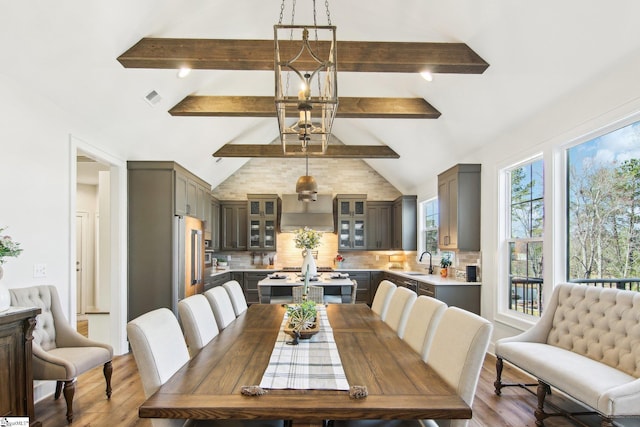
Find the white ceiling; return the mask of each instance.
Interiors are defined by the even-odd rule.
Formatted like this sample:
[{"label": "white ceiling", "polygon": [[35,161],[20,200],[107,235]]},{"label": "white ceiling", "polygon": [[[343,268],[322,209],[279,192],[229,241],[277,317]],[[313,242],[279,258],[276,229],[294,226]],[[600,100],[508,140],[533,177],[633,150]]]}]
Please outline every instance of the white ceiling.
[{"label": "white ceiling", "polygon": [[[403,0],[335,0],[329,3],[333,24],[337,26],[337,40],[465,42],[491,65],[482,75],[440,74],[430,84],[415,74],[339,73],[340,96],[376,96],[423,97],[443,114],[435,120],[379,119],[335,119],[334,134],[347,144],[388,144],[401,156],[399,160],[372,160],[367,162],[403,193],[430,178],[460,157],[482,147],[575,88],[597,78],[624,59],[640,53],[639,0],[604,2],[597,0],[530,1],[520,0]],[[266,143],[277,137],[277,118],[219,118],[171,117],[166,111],[189,94],[226,95],[272,95],[274,78],[272,72],[195,71],[185,79],[178,79],[174,70],[125,69],[115,59],[143,37],[272,39],[280,8],[281,0],[113,0],[108,2],[95,0],[28,1],[4,2],[0,8],[0,48],[3,74],[56,103],[109,140],[113,151],[127,159],[175,160],[216,187],[247,160],[226,158],[216,164],[211,154],[227,142]],[[311,0],[297,0],[296,23],[306,23]],[[142,98],[155,89],[163,100],[152,108]],[[324,2],[318,0],[320,23],[324,25]]]}]

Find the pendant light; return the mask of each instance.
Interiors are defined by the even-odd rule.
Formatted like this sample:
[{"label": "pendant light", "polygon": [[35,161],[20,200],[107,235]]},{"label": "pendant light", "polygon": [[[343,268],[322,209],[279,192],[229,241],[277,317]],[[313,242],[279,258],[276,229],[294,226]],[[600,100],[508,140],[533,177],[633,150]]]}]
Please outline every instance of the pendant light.
[{"label": "pendant light", "polygon": [[306,173],[304,176],[300,176],[296,184],[296,192],[298,195],[298,200],[306,202],[317,201],[317,184],[314,178],[309,175],[308,168],[308,153],[306,156]]}]

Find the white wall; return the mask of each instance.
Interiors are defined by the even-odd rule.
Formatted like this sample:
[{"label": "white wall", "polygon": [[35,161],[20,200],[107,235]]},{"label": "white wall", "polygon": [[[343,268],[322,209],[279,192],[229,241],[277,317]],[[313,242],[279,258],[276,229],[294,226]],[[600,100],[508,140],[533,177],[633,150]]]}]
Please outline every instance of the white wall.
[{"label": "white wall", "polygon": [[[57,287],[65,313],[71,322],[75,322],[75,262],[71,255],[71,239],[75,239],[75,230],[70,230],[76,212],[72,210],[71,201],[75,201],[75,176],[71,176],[75,166],[75,147],[79,141],[74,135],[91,144],[82,142],[83,149],[94,148],[99,151],[106,146],[104,137],[84,124],[83,117],[70,117],[46,99],[30,92],[30,88],[23,86],[0,73],[0,116],[4,118],[0,131],[0,224],[9,227],[7,232],[25,249],[19,257],[8,261],[4,266],[4,282],[9,287],[23,287],[44,284],[51,284]],[[120,278],[126,277],[126,261],[116,255],[117,267],[119,271],[118,291],[126,295],[126,282]],[[47,277],[37,279],[33,277],[34,264],[47,264]],[[122,212],[127,212],[122,198],[114,205]],[[118,253],[126,253],[126,241],[117,247]],[[126,180],[120,175],[117,179],[121,184],[121,189],[126,189]],[[122,157],[105,149],[106,153],[117,159]],[[118,230],[121,242],[126,228]],[[116,353],[121,352],[121,346],[116,346]],[[120,329],[124,332],[124,323]]]},{"label": "white wall", "polygon": [[[459,160],[460,163],[482,163],[482,204],[481,208],[482,222],[482,315],[495,323],[494,339],[514,335],[530,325],[497,315],[496,301],[500,276],[500,268],[498,232],[498,176],[500,169],[539,153],[545,153],[545,190],[547,198],[545,209],[545,283],[556,283],[564,279],[564,232],[561,227],[564,209],[562,205],[562,186],[553,187],[553,182],[562,182],[561,154],[563,145],[604,128],[615,122],[634,120],[640,120],[640,89],[637,72],[640,68],[640,55],[635,54],[622,61],[618,66],[576,91],[565,95],[539,113],[479,150]],[[418,201],[426,200],[437,195],[437,177],[416,187],[415,192],[418,196]],[[440,173],[453,165],[443,163]]]}]

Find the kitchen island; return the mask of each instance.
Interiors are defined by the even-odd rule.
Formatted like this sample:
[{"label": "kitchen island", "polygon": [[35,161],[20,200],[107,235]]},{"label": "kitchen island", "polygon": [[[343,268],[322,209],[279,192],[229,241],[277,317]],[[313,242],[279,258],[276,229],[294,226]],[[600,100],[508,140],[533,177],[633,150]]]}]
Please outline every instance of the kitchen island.
[{"label": "kitchen island", "polygon": [[[260,302],[264,304],[268,304],[272,302],[272,298],[275,294],[275,289],[279,290],[278,295],[291,295],[293,287],[304,285],[304,279],[295,273],[281,273],[268,276],[258,283],[260,298]],[[321,286],[326,289],[331,288],[339,289],[339,293],[342,303],[350,303],[351,301],[354,283],[349,277],[338,273],[322,273],[314,280],[309,281],[309,286]]]},{"label": "kitchen island", "polygon": [[[451,306],[456,306],[480,315],[482,282],[469,282],[453,277],[443,278],[439,275],[424,274],[420,271],[413,271],[394,269],[367,269],[345,268],[335,270],[335,272],[349,272],[349,279],[355,279],[358,283],[358,302],[371,303],[380,280],[389,280],[397,285],[406,287],[421,295],[426,295],[441,300]],[[258,296],[258,283],[272,273],[279,272],[286,274],[293,274],[289,272],[283,272],[278,268],[234,268],[217,271],[209,270],[205,277],[205,290],[218,286],[229,280],[237,280],[243,287],[248,303],[266,302],[266,297],[261,301]],[[343,302],[351,302],[351,284],[339,284],[332,279],[331,287],[341,297]],[[289,289],[285,289],[281,284],[270,288],[271,295],[281,296],[285,294],[291,295],[290,287],[294,285],[289,284]],[[347,298],[347,288],[341,289],[342,285],[349,286],[349,295]],[[328,288],[326,294],[331,292]]]}]

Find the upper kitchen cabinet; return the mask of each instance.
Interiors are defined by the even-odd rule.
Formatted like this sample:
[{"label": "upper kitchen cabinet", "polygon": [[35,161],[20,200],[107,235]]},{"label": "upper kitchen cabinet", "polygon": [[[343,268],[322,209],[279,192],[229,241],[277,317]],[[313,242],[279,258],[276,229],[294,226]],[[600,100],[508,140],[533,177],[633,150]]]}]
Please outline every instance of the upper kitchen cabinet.
[{"label": "upper kitchen cabinet", "polygon": [[210,249],[216,251],[220,249],[220,201],[211,195],[210,200],[210,206],[208,212],[208,218],[205,224],[205,239],[210,240]]},{"label": "upper kitchen cabinet", "polygon": [[276,249],[276,231],[278,208],[278,196],[275,194],[248,194],[247,208],[248,226],[247,224],[248,234],[248,240],[247,242],[248,250],[270,250],[272,251]]},{"label": "upper kitchen cabinet", "polygon": [[220,232],[221,232],[220,241],[221,250],[247,250],[247,223],[248,219],[247,212],[247,201],[220,201],[220,225],[221,223]]},{"label": "upper kitchen cabinet", "polygon": [[353,194],[351,195],[343,194],[336,195],[338,234],[338,246],[339,250],[364,250],[367,248],[366,237],[366,216],[367,212],[366,205],[366,194]]},{"label": "upper kitchen cabinet", "polygon": [[413,251],[417,250],[417,196],[413,195],[405,195],[397,198],[393,203],[393,242],[392,249],[396,250]]},{"label": "upper kitchen cabinet", "polygon": [[210,205],[210,185],[181,168],[177,168],[175,172],[175,215],[186,215],[198,218],[204,221],[208,221],[208,217],[207,212]]},{"label": "upper kitchen cabinet", "polygon": [[480,251],[480,220],[481,164],[459,164],[438,175],[439,234],[439,249],[446,250]]},{"label": "upper kitchen cabinet", "polygon": [[392,235],[392,212],[393,202],[387,201],[371,201],[367,203],[366,241],[368,250],[382,250],[391,249]]}]

